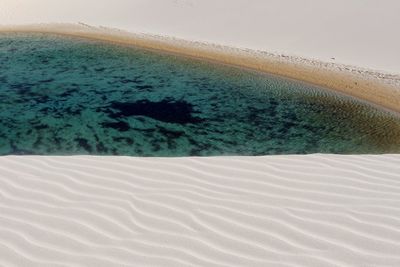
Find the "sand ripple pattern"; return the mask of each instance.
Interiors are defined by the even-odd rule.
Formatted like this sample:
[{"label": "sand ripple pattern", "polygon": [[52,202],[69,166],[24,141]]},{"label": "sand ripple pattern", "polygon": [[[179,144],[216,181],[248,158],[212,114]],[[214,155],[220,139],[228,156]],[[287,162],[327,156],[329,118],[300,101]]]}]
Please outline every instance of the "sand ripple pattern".
[{"label": "sand ripple pattern", "polygon": [[400,155],[357,156],[312,155],[305,156],[193,158],[170,159],[114,157],[0,157],[0,266],[261,266],[400,266]]}]

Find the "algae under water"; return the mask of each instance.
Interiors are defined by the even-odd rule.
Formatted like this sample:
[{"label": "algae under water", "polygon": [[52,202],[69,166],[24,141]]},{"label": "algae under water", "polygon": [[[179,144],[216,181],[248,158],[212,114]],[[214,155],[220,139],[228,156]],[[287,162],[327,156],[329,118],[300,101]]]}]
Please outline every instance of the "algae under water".
[{"label": "algae under water", "polygon": [[100,155],[158,156],[272,155],[277,154],[341,153],[347,154],[400,152],[400,119],[394,115],[363,102],[316,86],[247,70],[130,47],[119,46],[96,41],[42,34],[0,34],[0,154],[67,155],[85,154]]}]

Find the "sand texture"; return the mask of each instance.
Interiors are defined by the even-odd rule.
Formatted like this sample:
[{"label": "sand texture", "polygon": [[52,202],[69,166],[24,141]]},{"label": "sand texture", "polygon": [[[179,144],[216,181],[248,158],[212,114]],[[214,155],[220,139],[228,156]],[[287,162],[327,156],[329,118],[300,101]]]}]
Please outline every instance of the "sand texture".
[{"label": "sand texture", "polygon": [[325,266],[400,266],[400,156],[345,156],[314,155],[303,156],[161,159],[98,157],[0,157],[0,264],[4,266]]}]

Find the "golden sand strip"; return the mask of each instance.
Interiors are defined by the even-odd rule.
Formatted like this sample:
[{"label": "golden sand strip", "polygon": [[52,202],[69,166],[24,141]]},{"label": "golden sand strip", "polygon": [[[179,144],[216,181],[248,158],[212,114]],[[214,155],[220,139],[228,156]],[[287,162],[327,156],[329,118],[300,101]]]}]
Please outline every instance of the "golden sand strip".
[{"label": "golden sand strip", "polygon": [[298,57],[274,54],[258,51],[183,40],[174,38],[144,34],[135,34],[119,30],[102,27],[95,27],[81,23],[77,24],[41,24],[22,26],[0,26],[0,32],[16,32],[61,34],[70,36],[87,38],[150,49],[222,63],[251,69],[298,80],[324,87],[367,101],[390,111],[400,113],[400,76],[373,71],[350,66],[305,59]]}]

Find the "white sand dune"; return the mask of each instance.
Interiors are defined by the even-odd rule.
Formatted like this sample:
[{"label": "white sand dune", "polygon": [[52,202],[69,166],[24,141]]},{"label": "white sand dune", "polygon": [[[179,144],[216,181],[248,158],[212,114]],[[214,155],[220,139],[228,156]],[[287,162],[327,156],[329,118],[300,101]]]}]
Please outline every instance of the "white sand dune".
[{"label": "white sand dune", "polygon": [[0,264],[10,266],[400,266],[400,156],[347,156],[313,155],[309,156],[297,156],[161,159],[97,157],[0,157]]}]

